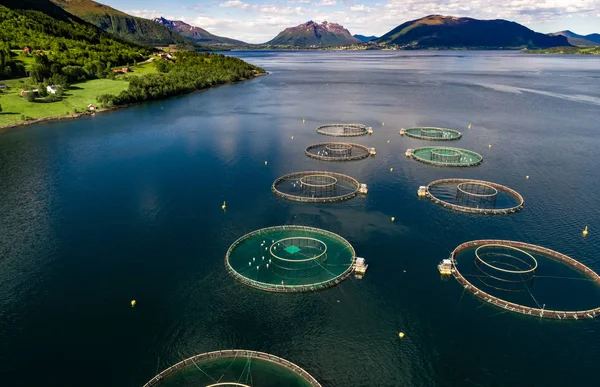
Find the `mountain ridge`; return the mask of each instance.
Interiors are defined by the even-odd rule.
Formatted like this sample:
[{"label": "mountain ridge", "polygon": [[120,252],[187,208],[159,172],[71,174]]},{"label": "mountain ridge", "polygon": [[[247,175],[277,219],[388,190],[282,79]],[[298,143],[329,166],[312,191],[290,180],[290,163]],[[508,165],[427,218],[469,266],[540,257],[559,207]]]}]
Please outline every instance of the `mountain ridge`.
[{"label": "mountain ridge", "polygon": [[160,45],[179,44],[189,46],[193,46],[195,42],[180,35],[163,26],[158,25],[150,20],[130,15],[124,12],[103,4],[90,0],[49,0],[53,3],[67,12],[94,25],[111,34],[135,43],[151,45]]},{"label": "mountain ridge", "polygon": [[245,46],[250,45],[242,41],[215,35],[199,27],[191,25],[180,20],[170,20],[161,16],[151,20],[153,22],[163,26],[185,37],[206,45],[222,45]]},{"label": "mountain ridge", "polygon": [[499,49],[534,48],[546,48],[560,46],[572,46],[564,36],[551,36],[535,32],[515,22],[500,19],[490,20],[482,20],[439,15],[430,15],[422,18],[406,22],[393,29],[375,41],[379,44],[397,46],[410,49],[434,49],[453,48],[478,49],[486,48]]},{"label": "mountain ridge", "polygon": [[562,36],[566,37],[569,43],[575,46],[588,47],[600,46],[600,34],[596,33],[584,35],[577,34],[569,30],[561,31],[549,34],[551,36]]},{"label": "mountain ridge", "polygon": [[265,43],[265,45],[276,46],[311,47],[320,47],[346,45],[361,43],[359,39],[351,35],[349,31],[339,24],[325,21],[322,23],[317,23],[311,20],[294,27],[287,28],[280,32],[276,37]]}]

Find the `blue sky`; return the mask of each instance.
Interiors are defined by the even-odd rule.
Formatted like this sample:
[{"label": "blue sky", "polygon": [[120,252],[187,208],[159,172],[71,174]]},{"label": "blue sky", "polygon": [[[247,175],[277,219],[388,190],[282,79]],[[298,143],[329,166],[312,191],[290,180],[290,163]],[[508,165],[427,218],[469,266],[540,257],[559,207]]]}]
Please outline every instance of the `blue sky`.
[{"label": "blue sky", "polygon": [[551,32],[568,29],[581,34],[600,32],[600,0],[161,0],[100,0],[100,2],[135,15],[148,18],[159,16],[183,21],[203,28],[215,34],[255,43],[265,42],[287,27],[294,26],[309,20],[337,22],[350,30],[351,34],[381,35],[403,22],[432,14],[440,14],[454,16],[465,16],[487,19],[501,18],[516,21],[540,32]]}]

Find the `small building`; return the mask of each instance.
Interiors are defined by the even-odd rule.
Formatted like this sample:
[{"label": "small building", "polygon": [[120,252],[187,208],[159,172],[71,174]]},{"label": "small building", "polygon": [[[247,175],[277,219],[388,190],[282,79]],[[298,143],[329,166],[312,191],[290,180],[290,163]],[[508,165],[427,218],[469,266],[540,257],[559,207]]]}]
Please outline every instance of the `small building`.
[{"label": "small building", "polygon": [[32,93],[36,95],[37,95],[39,90],[38,89],[34,89],[32,90],[21,90],[20,95],[22,97],[26,95],[27,94]]},{"label": "small building", "polygon": [[50,94],[56,94],[57,92],[57,87],[53,85],[48,85],[47,88],[47,92]]},{"label": "small building", "polygon": [[363,194],[367,194],[368,192],[367,184],[361,184],[359,190],[360,193]]},{"label": "small building", "polygon": [[23,52],[27,54],[31,54],[32,49],[30,47],[26,46],[23,48]]},{"label": "small building", "polygon": [[88,105],[88,110],[91,111],[96,111],[96,109],[95,105],[91,104]]},{"label": "small building", "polygon": [[450,275],[453,273],[453,269],[452,260],[450,259],[443,259],[438,265],[438,269],[441,275]]},{"label": "small building", "polygon": [[8,86],[6,84],[0,83],[0,89],[8,89]]},{"label": "small building", "polygon": [[354,265],[354,270],[356,277],[360,279],[366,273],[368,266],[365,262],[365,259],[357,256]]},{"label": "small building", "polygon": [[126,73],[131,72],[131,69],[128,67],[124,67],[121,69],[122,73]]}]

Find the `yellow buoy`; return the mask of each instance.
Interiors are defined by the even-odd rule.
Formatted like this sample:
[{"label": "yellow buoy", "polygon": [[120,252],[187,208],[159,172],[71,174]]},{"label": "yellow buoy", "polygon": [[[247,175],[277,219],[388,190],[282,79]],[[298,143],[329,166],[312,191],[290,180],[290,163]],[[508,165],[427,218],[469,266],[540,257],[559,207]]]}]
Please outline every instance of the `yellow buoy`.
[{"label": "yellow buoy", "polygon": [[394,222],[395,222],[395,217],[391,217],[391,221]]},{"label": "yellow buoy", "polygon": [[400,339],[404,338],[405,335],[404,332],[399,332],[398,336],[399,336]]},{"label": "yellow buoy", "polygon": [[135,307],[136,303],[136,300],[132,300],[131,302],[131,306],[134,307]]},{"label": "yellow buoy", "polygon": [[393,172],[393,168],[390,168],[390,172]]},{"label": "yellow buoy", "polygon": [[529,175],[528,176],[527,174],[526,179],[529,179]]},{"label": "yellow buoy", "polygon": [[468,125],[468,130],[471,130],[471,124]]},{"label": "yellow buoy", "polygon": [[583,237],[586,237],[588,233],[588,227],[586,224],[586,226],[582,233]]},{"label": "yellow buoy", "polygon": [[294,140],[294,136],[291,136],[291,140]]},{"label": "yellow buoy", "polygon": [[227,209],[226,208],[226,203],[224,200],[222,207],[223,210]]},{"label": "yellow buoy", "polygon": [[266,160],[264,164],[267,165],[268,165],[268,162]]}]

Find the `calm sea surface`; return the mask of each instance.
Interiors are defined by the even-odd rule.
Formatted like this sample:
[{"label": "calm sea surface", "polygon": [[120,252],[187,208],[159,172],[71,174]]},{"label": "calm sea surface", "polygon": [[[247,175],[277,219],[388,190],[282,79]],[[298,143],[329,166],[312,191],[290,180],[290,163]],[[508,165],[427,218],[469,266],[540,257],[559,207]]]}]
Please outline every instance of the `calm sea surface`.
[{"label": "calm sea surface", "polygon": [[[161,370],[182,359],[206,351],[236,348],[257,350],[279,355],[303,367],[326,386],[513,386],[595,384],[600,349],[600,321],[556,322],[516,315],[482,304],[452,280],[441,280],[435,265],[460,243],[478,238],[504,238],[539,244],[567,254],[600,271],[600,59],[591,57],[532,56],[509,52],[233,52],[237,56],[272,72],[255,80],[74,121],[34,126],[0,133],[0,378],[2,386],[140,386]],[[353,278],[334,288],[310,294],[269,294],[242,286],[225,273],[224,254],[234,240],[252,230],[286,223],[320,227],[342,235],[370,265],[363,280]],[[522,193],[526,202],[523,211],[509,216],[476,216],[452,212],[416,197],[417,187],[447,177],[478,178],[507,185]],[[341,203],[316,205],[287,202],[271,194],[270,185],[280,175],[299,170],[328,170],[348,174],[369,186],[368,196]],[[439,126],[463,130],[464,138],[451,144],[483,154],[483,165],[466,169],[438,168],[404,158],[405,149],[432,144],[398,136],[399,128],[418,125]],[[376,133],[354,140],[377,149],[377,157],[349,163],[329,163],[306,158],[304,147],[328,139],[315,133],[317,125],[334,122],[359,122],[373,127]],[[552,292],[538,294],[538,302],[568,304],[600,306],[598,289],[568,294],[557,284]],[[587,223],[591,232],[585,240],[580,233]]]}]

